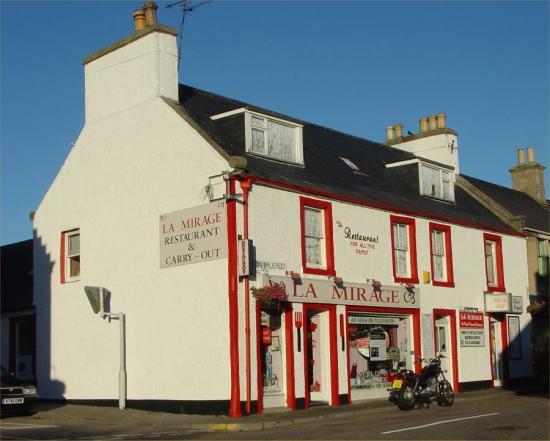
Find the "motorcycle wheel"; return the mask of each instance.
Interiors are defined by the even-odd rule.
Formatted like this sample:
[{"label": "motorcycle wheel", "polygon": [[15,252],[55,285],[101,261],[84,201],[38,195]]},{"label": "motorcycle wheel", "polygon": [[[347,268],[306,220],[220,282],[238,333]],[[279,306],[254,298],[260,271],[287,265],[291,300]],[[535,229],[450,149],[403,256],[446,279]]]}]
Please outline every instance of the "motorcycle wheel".
[{"label": "motorcycle wheel", "polygon": [[437,401],[439,406],[452,406],[454,402],[454,392],[450,383],[446,380],[439,383],[439,391]]},{"label": "motorcycle wheel", "polygon": [[397,403],[400,410],[411,410],[414,408],[416,400],[415,399],[412,385],[404,385],[399,391],[397,399]]}]

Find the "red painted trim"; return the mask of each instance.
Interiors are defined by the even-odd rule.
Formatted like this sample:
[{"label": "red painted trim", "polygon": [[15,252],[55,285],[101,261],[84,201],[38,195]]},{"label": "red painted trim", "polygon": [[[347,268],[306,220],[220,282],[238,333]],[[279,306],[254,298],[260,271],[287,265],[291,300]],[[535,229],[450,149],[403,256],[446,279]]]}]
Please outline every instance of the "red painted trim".
[{"label": "red painted trim", "polygon": [[[422,356],[421,346],[420,325],[420,309],[398,308],[377,307],[348,305],[346,308],[346,316],[351,312],[360,312],[383,313],[390,313],[408,315],[412,316],[413,346],[415,363],[415,371],[420,374],[422,367],[422,363],[419,361]],[[348,359],[348,370],[349,368],[349,357]],[[349,345],[348,347],[348,353],[349,351]]]},{"label": "red painted trim", "polygon": [[[436,323],[436,315],[445,316],[450,316],[450,322],[449,324],[451,332],[452,357],[453,381],[453,389],[457,394],[459,390],[459,377],[458,364],[457,341],[456,318],[456,311],[453,309],[443,309],[433,308],[433,323],[435,329]],[[435,343],[435,337],[434,339],[434,345]]]},{"label": "red painted trim", "polygon": [[296,409],[295,388],[294,359],[294,334],[293,332],[294,328],[293,315],[294,313],[292,307],[284,312],[285,320],[285,340],[286,370],[287,408]]},{"label": "red painted trim", "polygon": [[309,373],[308,371],[309,361],[309,341],[307,337],[309,320],[308,313],[309,310],[314,310],[329,311],[329,350],[330,370],[331,386],[330,397],[331,405],[335,406],[339,404],[338,385],[339,387],[338,375],[337,340],[336,305],[316,304],[307,304],[303,303],[304,330],[303,334],[304,374],[305,408],[310,408],[310,402]]},{"label": "red painted trim", "polygon": [[[334,264],[333,230],[332,215],[332,206],[330,202],[302,197],[300,197],[300,216],[302,262],[303,272],[307,274],[330,275],[335,275]],[[323,211],[324,218],[325,248],[326,267],[324,268],[307,267],[305,241],[305,220],[304,211],[305,207],[310,207],[319,209]]]},{"label": "red painted trim", "polygon": [[66,232],[61,232],[60,245],[60,283],[63,284],[66,282],[66,278],[65,274],[66,274],[65,268],[66,254],[66,247],[65,243],[66,239]]},{"label": "red painted trim", "polygon": [[[390,215],[390,224],[391,246],[393,273],[394,281],[397,283],[408,283],[419,284],[417,262],[416,233],[415,219],[398,216],[394,215]],[[410,269],[410,277],[397,277],[395,255],[395,249],[393,229],[394,224],[406,224],[408,227],[409,251]]]},{"label": "red painted trim", "polygon": [[485,315],[488,319],[488,337],[489,341],[490,361],[491,383],[491,387],[495,387],[494,383],[494,379],[493,364],[494,363],[493,356],[493,344],[491,336],[491,314],[485,313]]},{"label": "red painted trim", "polygon": [[16,372],[17,346],[17,342],[16,338],[17,332],[17,324],[22,321],[27,320],[31,320],[33,329],[32,336],[32,381],[36,382],[36,314],[29,314],[21,316],[10,317],[9,322],[9,370],[12,372]]},{"label": "red painted trim", "polygon": [[[251,351],[250,328],[250,302],[249,281],[249,277],[245,275],[244,280],[245,313],[245,362],[246,394],[246,412],[249,416],[251,412]],[[249,236],[248,213],[249,203],[248,196],[251,186],[250,180],[239,181],[243,194],[243,239],[248,240]]]},{"label": "red painted trim", "polygon": [[348,324],[348,310],[346,307],[345,316],[345,333],[346,349],[347,355],[346,353],[347,365],[346,370],[347,374],[348,400],[348,404],[352,404],[351,393],[350,370],[350,352],[349,335],[347,330]]},{"label": "red painted trim", "polygon": [[339,390],[338,367],[338,348],[337,325],[336,305],[330,305],[329,310],[329,332],[330,346],[329,350],[330,354],[330,367],[331,389],[331,403],[334,407],[339,405]]},{"label": "red painted trim", "polygon": [[500,319],[501,329],[502,351],[503,373],[503,385],[508,385],[510,380],[509,365],[509,358],[508,339],[507,318],[506,314],[502,314],[504,315]]},{"label": "red painted trim", "polygon": [[[451,226],[447,225],[430,222],[429,225],[430,260],[432,276],[432,285],[442,287],[455,287],[454,278],[452,251]],[[446,271],[446,281],[436,281],[434,277],[433,246],[432,233],[435,230],[440,231],[444,233],[445,249]]]},{"label": "red painted trim", "polygon": [[419,210],[404,209],[404,208],[385,203],[375,202],[353,197],[345,196],[333,193],[310,188],[257,177],[247,176],[252,182],[263,185],[312,195],[327,198],[338,201],[345,202],[368,207],[409,215],[427,218],[469,227],[496,232],[519,237],[525,237],[528,235],[509,229],[504,229],[468,221],[450,216],[443,216]]},{"label": "red painted trim", "polygon": [[[226,204],[227,216],[228,240],[228,286],[229,308],[229,325],[230,347],[230,363],[231,393],[229,415],[232,417],[242,417],[240,401],[239,355],[238,306],[238,283],[237,260],[237,238],[236,215],[236,204],[234,200],[227,200]],[[235,194],[235,182],[232,178],[230,181],[230,190],[231,194]]]},{"label": "red painted trim", "polygon": [[257,410],[258,414],[262,414],[263,410],[263,385],[262,362],[261,333],[261,305],[259,301],[255,301],[256,315],[256,352],[257,374]]},{"label": "red painted trim", "polygon": [[[483,233],[483,247],[485,259],[485,266],[487,286],[487,291],[492,292],[505,292],[504,274],[503,259],[502,244],[502,240],[501,236],[494,235],[489,233]],[[490,286],[488,280],[488,275],[486,253],[485,245],[486,241],[491,241],[495,243],[496,263],[496,273],[497,285],[493,286]]]}]

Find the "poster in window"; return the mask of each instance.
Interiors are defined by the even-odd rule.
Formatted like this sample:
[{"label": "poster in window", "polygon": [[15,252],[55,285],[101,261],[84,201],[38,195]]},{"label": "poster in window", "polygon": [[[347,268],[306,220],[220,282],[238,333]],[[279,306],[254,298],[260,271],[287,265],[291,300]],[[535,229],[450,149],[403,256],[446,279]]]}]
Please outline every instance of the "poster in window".
[{"label": "poster in window", "polygon": [[509,358],[517,360],[521,358],[521,345],[520,324],[518,316],[508,316],[508,327],[509,349]]}]

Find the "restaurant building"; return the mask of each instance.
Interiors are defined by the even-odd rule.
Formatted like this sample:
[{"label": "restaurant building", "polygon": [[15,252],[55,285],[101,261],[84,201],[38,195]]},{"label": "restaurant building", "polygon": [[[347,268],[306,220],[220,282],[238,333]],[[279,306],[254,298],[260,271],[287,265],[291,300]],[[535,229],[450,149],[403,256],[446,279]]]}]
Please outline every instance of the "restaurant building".
[{"label": "restaurant building", "polygon": [[[372,142],[222,96],[178,84],[176,31],[156,23],[154,3],[145,3],[144,11],[135,11],[136,32],[85,59],[85,127],[34,216],[34,285],[37,316],[37,375],[41,398],[114,403],[118,396],[119,349],[118,326],[93,314],[84,292],[84,286],[105,287],[109,292],[108,311],[125,313],[125,396],[128,406],[198,413],[223,413],[236,416],[259,412],[268,407],[306,408],[319,402],[334,406],[387,395],[388,373],[400,361],[419,371],[422,359],[443,353],[446,372],[456,391],[503,385],[509,379],[530,376],[530,315],[524,311],[528,301],[526,239],[458,187],[458,137],[443,114],[421,119],[421,133],[403,138],[400,124],[388,128],[386,143]],[[420,157],[419,150],[435,153]]]}]

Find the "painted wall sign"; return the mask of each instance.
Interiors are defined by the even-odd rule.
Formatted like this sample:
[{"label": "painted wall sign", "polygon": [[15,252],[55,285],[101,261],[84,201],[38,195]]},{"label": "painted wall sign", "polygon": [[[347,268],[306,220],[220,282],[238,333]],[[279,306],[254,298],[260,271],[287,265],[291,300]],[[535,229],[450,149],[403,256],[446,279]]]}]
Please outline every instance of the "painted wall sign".
[{"label": "painted wall sign", "polygon": [[377,245],[379,242],[379,236],[377,235],[366,232],[353,229],[352,227],[343,225],[341,221],[336,221],[336,225],[344,239],[348,241],[349,247],[353,249],[354,253],[358,255],[367,255],[376,249]]},{"label": "painted wall sign", "polygon": [[485,312],[509,312],[511,307],[511,295],[508,293],[485,293]]},{"label": "painted wall sign", "polygon": [[474,312],[460,311],[459,314],[460,340],[460,345],[463,347],[480,347],[485,346],[484,313],[480,312]]},{"label": "painted wall sign", "polygon": [[227,257],[227,227],[225,201],[219,201],[161,215],[159,224],[160,242],[160,268],[164,268],[213,260]]},{"label": "painted wall sign", "polygon": [[286,270],[286,264],[281,262],[274,262],[262,261],[256,260],[256,266],[257,270],[263,271],[274,270]]},{"label": "painted wall sign", "polygon": [[396,317],[376,316],[348,316],[348,324],[376,324],[395,325],[399,325],[400,318]]},{"label": "painted wall sign", "polygon": [[264,287],[271,282],[284,284],[289,302],[340,304],[354,305],[420,309],[420,293],[417,287],[370,285],[366,284],[346,283],[339,285],[330,280],[301,279],[301,283],[294,283],[290,277],[272,276],[265,274],[262,281]]}]

